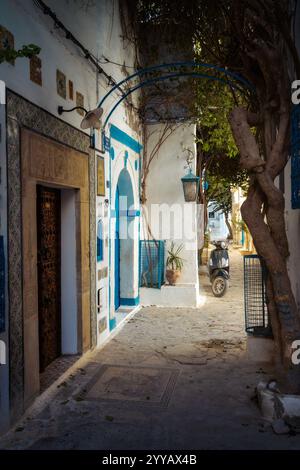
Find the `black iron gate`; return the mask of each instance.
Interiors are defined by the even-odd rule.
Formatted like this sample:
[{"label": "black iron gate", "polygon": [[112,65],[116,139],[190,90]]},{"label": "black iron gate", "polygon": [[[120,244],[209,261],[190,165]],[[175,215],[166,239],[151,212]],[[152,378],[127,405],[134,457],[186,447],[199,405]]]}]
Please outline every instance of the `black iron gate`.
[{"label": "black iron gate", "polygon": [[245,320],[246,332],[255,336],[272,336],[271,325],[269,319],[266,298],[266,289],[267,269],[262,260],[258,255],[246,255],[244,258],[244,290],[245,312]]}]

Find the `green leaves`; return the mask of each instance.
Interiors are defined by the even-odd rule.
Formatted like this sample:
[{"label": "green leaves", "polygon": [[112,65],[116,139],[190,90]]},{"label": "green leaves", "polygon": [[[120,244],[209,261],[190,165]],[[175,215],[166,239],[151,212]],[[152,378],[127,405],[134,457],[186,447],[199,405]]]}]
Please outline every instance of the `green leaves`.
[{"label": "green leaves", "polygon": [[174,243],[172,240],[170,248],[168,251],[168,256],[166,262],[166,267],[173,270],[174,271],[176,270],[181,271],[183,267],[183,258],[179,255],[183,248],[183,244],[181,244],[176,248]]},{"label": "green leaves", "polygon": [[225,83],[212,82],[202,79],[197,82],[197,97],[196,106],[197,120],[199,131],[199,136],[197,141],[202,153],[209,154],[222,154],[232,158],[236,157],[238,153],[232,134],[228,120],[228,116],[234,105],[232,93]]},{"label": "green leaves", "polygon": [[229,158],[225,156],[216,156],[211,163],[206,173],[206,180],[208,183],[208,188],[206,192],[206,200],[213,202],[213,211],[222,211],[225,215],[230,213],[232,208],[232,196],[231,194],[233,189],[239,187],[246,191],[248,187],[249,179],[247,172],[240,168],[238,158]]},{"label": "green leaves", "polygon": [[[205,191],[206,201],[214,201],[213,211],[222,211],[226,216],[231,210],[231,190],[236,187],[242,187],[242,189],[246,189],[248,185],[248,176],[246,172],[239,167],[239,155],[228,120],[228,117],[237,100],[240,104],[244,104],[245,100],[244,96],[235,91],[231,90],[226,84],[218,82],[209,82],[206,80],[199,80],[197,87],[197,102],[196,104],[198,129],[197,130],[197,139],[198,151],[202,158],[202,165],[201,170],[205,180],[208,184],[208,189]],[[199,53],[197,60],[202,61],[201,48],[197,48]]]},{"label": "green leaves", "polygon": [[33,44],[29,44],[27,45],[23,45],[21,49],[18,50],[11,48],[0,49],[0,63],[7,62],[12,63],[16,59],[21,57],[25,57],[30,58],[40,53],[41,49],[39,46]]}]

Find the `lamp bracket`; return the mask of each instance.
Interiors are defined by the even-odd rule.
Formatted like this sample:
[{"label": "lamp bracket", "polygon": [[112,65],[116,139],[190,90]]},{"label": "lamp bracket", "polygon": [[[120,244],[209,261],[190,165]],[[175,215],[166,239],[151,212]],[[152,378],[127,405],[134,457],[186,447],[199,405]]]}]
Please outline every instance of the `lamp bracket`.
[{"label": "lamp bracket", "polygon": [[61,115],[66,112],[71,112],[78,109],[83,110],[86,115],[88,111],[83,107],[81,106],[77,106],[70,109],[66,109],[62,107],[64,106],[58,106],[57,111],[59,115]]}]

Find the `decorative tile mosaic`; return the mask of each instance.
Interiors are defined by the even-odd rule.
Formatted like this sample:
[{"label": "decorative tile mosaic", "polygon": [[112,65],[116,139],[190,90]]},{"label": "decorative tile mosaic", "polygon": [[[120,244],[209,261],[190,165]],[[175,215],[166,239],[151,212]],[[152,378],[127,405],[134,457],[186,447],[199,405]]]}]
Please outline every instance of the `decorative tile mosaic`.
[{"label": "decorative tile mosaic", "polygon": [[147,367],[142,367],[104,364],[79,394],[78,396],[82,399],[88,400],[126,402],[131,402],[148,406],[158,406],[163,408],[167,407],[176,384],[179,373],[179,369],[174,369]]},{"label": "decorative tile mosaic", "polygon": [[[20,172],[19,126],[17,121],[8,118],[7,123],[7,155],[8,187],[8,236],[9,248],[8,269],[9,281],[8,285],[9,295],[9,319],[10,353],[9,357],[10,363],[10,405],[13,412],[12,415],[13,419],[19,416],[23,411],[23,374],[24,370],[23,357],[23,322],[22,299],[22,288],[21,227],[21,195]],[[7,101],[7,111],[9,115],[9,104]],[[9,92],[6,97],[9,98]]]},{"label": "decorative tile mosaic", "polygon": [[[10,49],[14,49],[14,35],[8,30],[4,27],[5,26],[0,25],[0,50]],[[12,60],[8,62],[12,65],[14,65],[15,61],[13,60]]]},{"label": "decorative tile mosaic", "polygon": [[[76,94],[76,106],[84,107],[84,97],[81,93],[77,91]],[[82,109],[77,109],[77,113],[81,115],[82,116],[84,116],[85,113],[84,112]]]},{"label": "decorative tile mosaic", "polygon": [[104,158],[98,156],[97,159],[97,195],[100,196],[105,196],[105,171]]},{"label": "decorative tile mosaic", "polygon": [[42,86],[42,62],[40,58],[36,56],[32,56],[34,57],[30,58],[30,80],[39,85]]},{"label": "decorative tile mosaic", "polygon": [[20,140],[20,131],[23,126],[70,146],[75,149],[89,154],[90,194],[90,262],[95,268],[91,270],[91,332],[92,346],[96,346],[97,333],[96,302],[96,180],[95,176],[96,168],[94,151],[89,148],[89,136],[63,122],[52,115],[19,96],[8,90],[7,95],[7,147],[8,181],[8,230],[9,252],[8,266],[9,276],[9,293],[10,303],[9,307],[10,335],[10,394],[12,414],[12,421],[23,413],[23,369],[24,365],[23,348],[23,315],[22,292],[22,242],[21,209]]},{"label": "decorative tile mosaic", "polygon": [[67,95],[66,88],[66,77],[64,73],[57,69],[56,72],[56,78],[57,94],[63,98],[66,99]]},{"label": "decorative tile mosaic", "polygon": [[[27,127],[67,145],[77,150],[94,155],[94,151],[89,148],[90,143],[89,136],[58,119],[54,116],[31,103],[25,99],[9,91],[7,93],[7,103],[8,117],[16,121],[17,121],[15,130],[16,135],[12,136],[9,135],[8,138],[12,137],[14,144],[19,136],[19,129],[18,125]],[[94,161],[92,166],[95,166]]]},{"label": "decorative tile mosaic", "polygon": [[104,269],[98,270],[98,280],[100,280],[106,278],[108,275],[108,268],[106,267],[102,268]]}]

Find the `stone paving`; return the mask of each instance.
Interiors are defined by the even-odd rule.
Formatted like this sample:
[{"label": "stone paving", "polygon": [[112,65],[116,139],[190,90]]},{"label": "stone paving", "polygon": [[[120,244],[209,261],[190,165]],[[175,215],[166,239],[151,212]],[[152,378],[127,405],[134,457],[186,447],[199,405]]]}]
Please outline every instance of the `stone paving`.
[{"label": "stone paving", "polygon": [[207,295],[207,302],[199,309],[174,309],[149,307],[141,309],[105,347],[86,355],[67,373],[38,398],[33,406],[21,421],[0,442],[0,448],[13,449],[228,449],[300,449],[300,436],[283,436],[275,435],[268,424],[262,420],[254,398],[256,384],[263,378],[272,378],[272,368],[268,365],[249,361],[246,354],[246,337],[244,330],[242,283],[242,258],[236,250],[231,250],[231,286],[225,298],[217,299],[212,296],[207,276],[203,272],[200,277],[202,287]]}]

